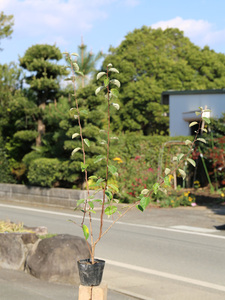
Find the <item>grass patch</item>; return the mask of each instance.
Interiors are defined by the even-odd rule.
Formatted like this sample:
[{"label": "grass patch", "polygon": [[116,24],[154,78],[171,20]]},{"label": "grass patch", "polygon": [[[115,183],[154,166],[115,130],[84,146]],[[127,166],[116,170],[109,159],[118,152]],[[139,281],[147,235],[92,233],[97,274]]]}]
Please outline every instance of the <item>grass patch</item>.
[{"label": "grass patch", "polygon": [[49,233],[45,235],[38,235],[38,238],[42,239],[49,238],[56,236],[58,234],[53,234]]},{"label": "grass patch", "polygon": [[24,228],[24,224],[22,222],[17,224],[15,223],[13,223],[8,220],[6,221],[0,221],[0,233],[4,233],[9,232],[7,233],[18,232],[27,232],[34,233],[34,231]]}]

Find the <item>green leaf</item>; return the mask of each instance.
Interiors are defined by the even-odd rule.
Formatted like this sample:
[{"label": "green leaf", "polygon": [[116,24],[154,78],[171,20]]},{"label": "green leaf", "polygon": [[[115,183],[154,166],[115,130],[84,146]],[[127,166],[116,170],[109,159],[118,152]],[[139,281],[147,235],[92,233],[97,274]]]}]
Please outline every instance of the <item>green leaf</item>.
[{"label": "green leaf", "polygon": [[115,79],[111,79],[113,80],[110,80],[110,84],[111,83],[115,85],[116,85],[119,89],[121,85],[119,81],[120,80]]},{"label": "green leaf", "polygon": [[105,210],[105,214],[109,216],[113,214],[117,211],[117,207],[115,206],[108,206]]},{"label": "green leaf", "polygon": [[115,166],[111,165],[109,165],[108,168],[109,171],[113,176],[116,172],[117,174],[117,168]]},{"label": "green leaf", "polygon": [[178,161],[180,161],[184,155],[183,153],[179,154],[177,157]]},{"label": "green leaf", "polygon": [[104,86],[107,87],[109,83],[109,78],[106,78],[104,81]]},{"label": "green leaf", "polygon": [[74,52],[70,54],[72,55],[70,56],[78,56],[80,55]]},{"label": "green leaf", "polygon": [[91,209],[94,209],[94,205],[92,201],[88,201],[88,203]]},{"label": "green leaf", "polygon": [[99,178],[96,183],[98,185],[106,180],[102,178]]},{"label": "green leaf", "polygon": [[78,206],[86,201],[84,200],[86,199],[79,199],[77,202],[77,206]]},{"label": "green leaf", "polygon": [[105,193],[108,199],[111,200],[112,200],[113,196],[111,192],[107,190],[106,189]]},{"label": "green leaf", "polygon": [[83,173],[87,168],[88,166],[88,164],[83,164],[85,163],[81,162],[81,169]]},{"label": "green leaf", "polygon": [[77,63],[73,63],[74,68],[75,72],[79,71],[79,67]]},{"label": "green leaf", "polygon": [[85,144],[89,147],[90,147],[90,141],[89,140],[85,138],[84,141]]},{"label": "green leaf", "polygon": [[195,113],[196,115],[197,116],[201,115],[201,112],[196,111]]},{"label": "green leaf", "polygon": [[73,80],[73,77],[67,77],[69,78],[65,78],[64,81],[69,81]]},{"label": "green leaf", "polygon": [[206,144],[207,143],[205,139],[203,138],[197,138],[197,140]]},{"label": "green leaf", "polygon": [[143,208],[140,204],[136,206],[139,210],[143,212],[145,210]]},{"label": "green leaf", "polygon": [[186,140],[185,143],[185,145],[191,145],[193,143],[189,140]]},{"label": "green leaf", "polygon": [[164,178],[164,182],[165,186],[170,186],[170,183],[169,176],[167,176]]},{"label": "green leaf", "polygon": [[111,68],[107,71],[112,72],[119,73],[119,71],[115,68]]},{"label": "green leaf", "polygon": [[105,86],[102,86],[98,87],[95,91],[95,95],[97,96],[98,93],[103,89],[105,89]]},{"label": "green leaf", "polygon": [[94,163],[100,162],[102,160],[107,158],[103,155],[98,155],[95,160]]},{"label": "green leaf", "polygon": [[83,233],[86,240],[88,239],[89,235],[89,230],[87,226],[85,225],[83,225],[82,229],[83,227]]},{"label": "green leaf", "polygon": [[98,177],[94,175],[90,176],[89,175],[89,179],[98,179]]},{"label": "green leaf", "polygon": [[165,169],[165,174],[168,175],[169,174],[171,170],[168,168]]},{"label": "green leaf", "polygon": [[196,163],[193,159],[187,158],[187,161],[193,165],[195,167],[196,167]]},{"label": "green leaf", "polygon": [[142,195],[145,195],[149,193],[149,190],[147,189],[143,189],[141,192]]},{"label": "green leaf", "polygon": [[115,97],[118,98],[119,94],[119,91],[118,90],[113,88],[113,89],[110,90],[111,94]]},{"label": "green leaf", "polygon": [[198,124],[195,120],[193,123],[192,121],[189,125],[189,127],[191,127],[197,124]]},{"label": "green leaf", "polygon": [[180,169],[178,169],[179,172],[183,179],[183,181],[186,177],[186,174],[184,170]]},{"label": "green leaf", "polygon": [[80,135],[79,133],[75,133],[72,135],[72,139],[73,139]]},{"label": "green leaf", "polygon": [[206,117],[202,117],[202,119],[206,122],[204,123],[210,124],[210,119]]},{"label": "green leaf", "polygon": [[84,73],[80,71],[76,71],[75,70],[76,74],[83,76],[84,76]]},{"label": "green leaf", "polygon": [[146,208],[149,204],[151,199],[149,198],[151,197],[142,197],[142,199],[140,201],[140,205],[143,209],[144,211]]},{"label": "green leaf", "polygon": [[106,75],[106,72],[99,72],[96,77],[97,80],[101,78],[102,76]]},{"label": "green leaf", "polygon": [[153,186],[153,190],[156,195],[160,186],[160,184],[159,183],[155,183]]},{"label": "green leaf", "polygon": [[102,200],[100,199],[93,199],[92,202],[101,202],[102,204]]},{"label": "green leaf", "polygon": [[114,186],[116,185],[110,184],[107,186],[118,193],[119,191],[118,187]]},{"label": "green leaf", "polygon": [[72,156],[82,148],[79,147],[77,148],[76,148],[72,151],[71,156]]}]

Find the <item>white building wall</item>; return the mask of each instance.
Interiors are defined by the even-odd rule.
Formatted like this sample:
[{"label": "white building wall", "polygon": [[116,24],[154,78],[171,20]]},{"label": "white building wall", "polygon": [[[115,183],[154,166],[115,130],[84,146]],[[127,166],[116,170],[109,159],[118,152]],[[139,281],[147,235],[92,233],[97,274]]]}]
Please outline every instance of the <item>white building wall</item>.
[{"label": "white building wall", "polygon": [[183,113],[199,110],[199,106],[200,107],[211,109],[211,117],[216,118],[221,117],[223,112],[225,112],[225,94],[193,94],[187,95],[169,95],[170,123],[170,136],[185,136],[190,134],[189,122],[183,120]]}]

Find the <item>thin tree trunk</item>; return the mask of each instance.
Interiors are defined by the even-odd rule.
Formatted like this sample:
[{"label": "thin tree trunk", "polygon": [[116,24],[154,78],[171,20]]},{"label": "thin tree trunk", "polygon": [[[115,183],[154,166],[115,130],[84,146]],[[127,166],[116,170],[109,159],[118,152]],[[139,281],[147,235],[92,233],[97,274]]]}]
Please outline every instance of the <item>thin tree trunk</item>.
[{"label": "thin tree trunk", "polygon": [[[41,146],[42,142],[41,139],[42,141],[42,135],[45,134],[45,128],[46,130],[45,124],[44,124],[42,119],[41,118],[40,116],[37,122],[38,137],[36,139],[36,147]],[[46,103],[43,103],[39,105],[39,108],[44,110],[46,105],[44,104]]]}]

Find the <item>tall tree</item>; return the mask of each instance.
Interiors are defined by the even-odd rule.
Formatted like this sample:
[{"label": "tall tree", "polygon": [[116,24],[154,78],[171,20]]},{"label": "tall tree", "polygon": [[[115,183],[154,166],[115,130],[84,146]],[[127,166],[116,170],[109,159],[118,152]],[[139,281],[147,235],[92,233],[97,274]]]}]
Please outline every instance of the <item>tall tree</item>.
[{"label": "tall tree", "polygon": [[39,146],[41,145],[41,137],[45,132],[45,126],[42,120],[42,110],[45,110],[46,103],[55,101],[58,95],[60,89],[59,80],[59,76],[66,75],[66,70],[56,63],[63,57],[58,47],[45,44],[41,45],[35,45],[28,48],[24,55],[20,60],[20,65],[26,70],[31,72],[31,75],[26,77],[26,82],[30,85],[30,89],[33,93],[33,95],[39,108],[38,123],[38,127],[37,125],[39,135],[36,140],[36,145]]},{"label": "tall tree", "polygon": [[161,93],[166,90],[178,90],[199,89],[222,88],[225,86],[225,55],[216,53],[207,47],[202,49],[190,42],[188,38],[184,36],[181,30],[169,28],[165,30],[143,26],[141,29],[136,29],[128,34],[122,42],[117,48],[109,47],[110,55],[107,56],[103,64],[104,66],[111,62],[114,65],[120,65],[120,74],[117,75],[122,85],[120,91],[121,110],[119,112],[119,118],[113,120],[114,129],[122,131],[141,131],[146,135],[158,133],[165,134],[168,132],[168,119],[162,115],[168,108],[161,106]]},{"label": "tall tree", "polygon": [[[14,25],[13,16],[14,15],[5,15],[4,12],[0,12],[0,39],[7,38],[9,38],[13,31],[12,26]],[[3,49],[1,48],[0,48],[1,51]]]},{"label": "tall tree", "polygon": [[86,83],[91,79],[88,77],[96,71],[96,65],[99,60],[104,57],[104,55],[102,51],[99,51],[96,55],[91,51],[87,51],[87,45],[83,44],[83,39],[81,40],[81,44],[82,45],[78,46],[78,53],[79,55],[77,59],[77,63],[79,66],[80,71],[84,74],[84,76],[80,76],[81,86],[84,87]]}]

